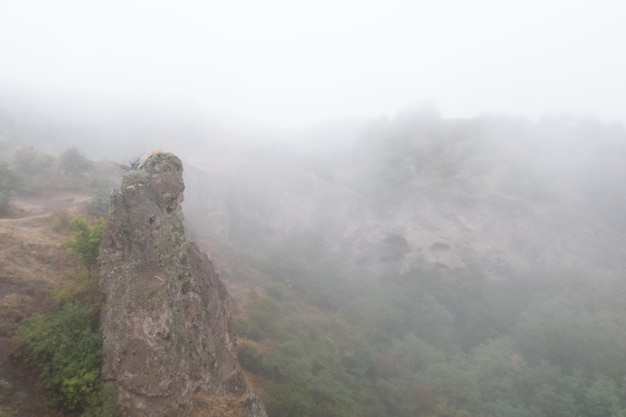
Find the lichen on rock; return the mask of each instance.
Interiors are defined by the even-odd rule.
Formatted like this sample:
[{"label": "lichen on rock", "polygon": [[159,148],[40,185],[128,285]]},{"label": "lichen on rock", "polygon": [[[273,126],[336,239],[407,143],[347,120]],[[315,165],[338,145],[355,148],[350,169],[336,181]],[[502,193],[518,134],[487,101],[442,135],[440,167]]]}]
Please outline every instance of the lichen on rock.
[{"label": "lichen on rock", "polygon": [[100,252],[101,268],[100,285],[106,299],[101,316],[103,335],[103,356],[102,375],[104,383],[115,385],[118,391],[118,402],[125,416],[170,416],[185,417],[191,415],[194,394],[238,397],[246,394],[246,387],[236,356],[226,289],[218,277],[208,257],[186,239],[181,206],[184,188],[182,176],[183,167],[179,158],[168,152],[151,155],[137,170],[128,172],[123,179],[121,190],[112,195],[110,213]]}]

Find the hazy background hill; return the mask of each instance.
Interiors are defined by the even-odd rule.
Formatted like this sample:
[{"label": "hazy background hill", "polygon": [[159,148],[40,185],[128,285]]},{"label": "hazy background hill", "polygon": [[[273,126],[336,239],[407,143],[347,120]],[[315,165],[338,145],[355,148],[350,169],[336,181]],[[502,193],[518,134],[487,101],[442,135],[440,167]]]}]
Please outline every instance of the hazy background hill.
[{"label": "hazy background hill", "polygon": [[283,239],[293,233],[313,233],[332,250],[346,257],[355,265],[394,264],[400,271],[430,264],[452,269],[478,265],[496,276],[508,270],[554,266],[587,266],[611,268],[622,265],[623,213],[625,201],[619,196],[625,172],[623,163],[625,130],[620,124],[608,125],[589,119],[569,117],[547,117],[535,122],[508,116],[480,116],[470,119],[442,119],[434,108],[416,108],[400,114],[393,120],[382,119],[362,122],[360,128],[347,131],[338,123],[309,135],[310,142],[290,141],[246,145],[195,152],[188,175],[189,198],[186,205],[191,212],[198,210],[215,219],[214,230],[219,229],[224,242],[240,234],[257,234],[267,240]]}]

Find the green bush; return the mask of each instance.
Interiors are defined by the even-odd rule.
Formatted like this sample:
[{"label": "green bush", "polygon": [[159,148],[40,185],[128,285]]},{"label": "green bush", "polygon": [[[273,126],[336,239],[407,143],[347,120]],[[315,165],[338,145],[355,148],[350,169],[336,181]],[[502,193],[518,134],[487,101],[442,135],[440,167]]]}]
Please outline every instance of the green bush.
[{"label": "green bush", "polygon": [[69,223],[73,229],[74,239],[66,242],[61,247],[71,249],[80,262],[88,271],[90,275],[96,266],[103,232],[105,223],[104,219],[101,218],[96,221],[93,226],[89,226],[86,220],[78,218]]},{"label": "green bush", "polygon": [[118,417],[122,415],[117,404],[117,390],[113,387],[105,387],[99,389],[96,393],[92,402],[81,415],[81,417]]},{"label": "green bush", "polygon": [[270,299],[259,299],[250,303],[248,310],[250,327],[249,329],[250,335],[254,335],[253,340],[259,340],[265,337],[275,337],[280,334],[281,330],[280,321],[281,312],[279,306]]},{"label": "green bush", "polygon": [[263,355],[260,351],[255,345],[248,343],[244,343],[237,346],[237,353],[240,364],[246,369],[252,372],[257,373],[261,371],[263,364]]},{"label": "green bush", "polygon": [[18,331],[19,343],[19,359],[37,369],[44,385],[57,394],[58,405],[62,406],[69,410],[81,410],[93,404],[96,400],[98,393],[98,382],[101,353],[101,334],[97,327],[97,311],[89,306],[76,303],[65,305],[61,311],[48,315],[35,315]]},{"label": "green bush", "polygon": [[233,319],[233,328],[236,335],[241,337],[248,338],[248,335],[250,327],[249,323],[244,318],[240,317],[237,317]]}]

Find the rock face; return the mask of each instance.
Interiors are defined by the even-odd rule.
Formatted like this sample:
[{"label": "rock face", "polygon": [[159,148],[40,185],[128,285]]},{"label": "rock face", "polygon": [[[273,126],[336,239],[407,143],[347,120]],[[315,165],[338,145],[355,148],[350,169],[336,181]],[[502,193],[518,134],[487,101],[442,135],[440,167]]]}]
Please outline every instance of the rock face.
[{"label": "rock face", "polygon": [[100,286],[106,298],[101,317],[104,338],[102,374],[104,381],[118,387],[118,401],[124,415],[135,417],[160,416],[185,417],[192,413],[194,393],[212,396],[240,396],[246,394],[246,387],[236,356],[228,306],[228,294],[207,256],[186,239],[181,208],[183,197],[182,163],[176,156],[166,153],[151,155],[137,170],[127,172],[120,190],[112,196],[109,221],[102,241]]}]

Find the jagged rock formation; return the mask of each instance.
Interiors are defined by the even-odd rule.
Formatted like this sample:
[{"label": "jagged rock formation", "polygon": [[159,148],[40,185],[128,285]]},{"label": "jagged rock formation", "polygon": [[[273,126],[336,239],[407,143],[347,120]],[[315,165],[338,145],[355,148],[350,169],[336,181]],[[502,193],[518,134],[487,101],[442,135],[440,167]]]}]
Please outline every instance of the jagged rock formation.
[{"label": "jagged rock formation", "polygon": [[167,153],[156,153],[143,162],[139,169],[128,172],[125,176],[120,191],[112,196],[110,213],[100,252],[101,264],[100,286],[106,298],[101,317],[104,338],[102,375],[105,382],[113,384],[118,388],[118,401],[125,415],[134,417],[161,416],[183,417],[191,415],[194,395],[242,397],[247,391],[234,348],[234,337],[229,326],[228,294],[207,256],[186,239],[181,208],[183,197],[182,163],[178,157]]}]

